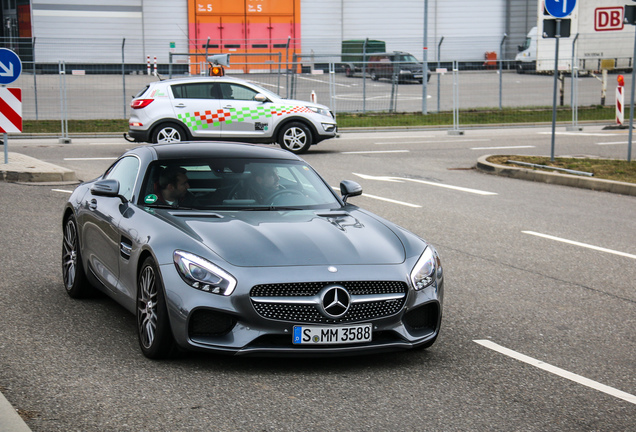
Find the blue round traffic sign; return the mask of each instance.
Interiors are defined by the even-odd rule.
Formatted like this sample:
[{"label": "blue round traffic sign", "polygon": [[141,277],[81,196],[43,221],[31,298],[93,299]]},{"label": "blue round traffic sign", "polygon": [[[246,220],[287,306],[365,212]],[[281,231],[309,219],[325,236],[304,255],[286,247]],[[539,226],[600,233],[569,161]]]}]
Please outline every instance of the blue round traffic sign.
[{"label": "blue round traffic sign", "polygon": [[549,14],[556,18],[564,18],[570,15],[576,5],[576,0],[545,0],[544,2],[545,8]]},{"label": "blue round traffic sign", "polygon": [[11,50],[4,48],[0,48],[0,84],[4,85],[12,83],[20,76],[22,69],[22,64],[20,59],[17,54]]}]

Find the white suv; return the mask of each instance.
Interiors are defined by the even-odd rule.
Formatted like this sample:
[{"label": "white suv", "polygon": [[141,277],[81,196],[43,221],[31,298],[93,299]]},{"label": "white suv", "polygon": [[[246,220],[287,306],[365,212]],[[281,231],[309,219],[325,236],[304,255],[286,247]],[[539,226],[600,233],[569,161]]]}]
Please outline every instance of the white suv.
[{"label": "white suv", "polygon": [[325,106],[303,101],[288,100],[247,81],[230,77],[202,77],[164,80],[151,83],[134,98],[131,104],[132,112],[129,122],[129,137],[138,142],[177,142],[204,139],[208,140],[237,141],[256,143],[278,143],[281,147],[294,153],[303,153],[312,145],[336,135],[337,125],[332,112]]}]

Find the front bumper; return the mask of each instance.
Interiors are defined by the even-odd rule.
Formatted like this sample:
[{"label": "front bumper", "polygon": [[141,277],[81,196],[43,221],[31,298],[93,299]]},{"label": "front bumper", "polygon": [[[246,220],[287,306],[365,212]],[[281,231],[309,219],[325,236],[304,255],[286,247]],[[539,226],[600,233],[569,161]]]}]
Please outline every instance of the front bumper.
[{"label": "front bumper", "polygon": [[[443,299],[443,277],[438,280],[422,291],[414,291],[405,279],[405,266],[363,266],[339,267],[337,276],[328,273],[326,269],[310,267],[254,268],[237,277],[239,284],[231,296],[222,296],[198,291],[183,282],[172,264],[161,266],[173,335],[180,346],[190,350],[213,351],[235,355],[256,356],[341,356],[404,350],[432,344],[437,337],[441,323]],[[325,285],[342,281],[360,281],[363,274],[365,280],[385,281],[390,274],[394,276],[400,275],[407,287],[404,305],[397,311],[387,316],[366,318],[361,321],[334,322],[317,324],[264,317],[255,310],[250,294],[252,287],[262,283],[277,284],[282,282],[311,283],[321,279]],[[342,326],[369,322],[372,326],[372,341],[364,343],[340,345],[293,345],[292,338],[294,325]],[[288,281],[281,281],[281,275],[287,276]]]}]

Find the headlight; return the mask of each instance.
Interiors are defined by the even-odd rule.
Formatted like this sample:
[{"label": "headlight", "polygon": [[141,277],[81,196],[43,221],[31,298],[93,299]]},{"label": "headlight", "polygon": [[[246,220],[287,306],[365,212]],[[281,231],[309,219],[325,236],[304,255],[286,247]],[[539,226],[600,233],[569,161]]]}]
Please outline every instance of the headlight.
[{"label": "headlight", "polygon": [[235,288],[237,283],[235,278],[220,268],[200,257],[186,252],[178,250],[174,252],[174,263],[181,277],[192,287],[203,291],[227,296],[231,294]]},{"label": "headlight", "polygon": [[328,109],[326,109],[314,106],[305,106],[309,109],[318,114],[323,115],[329,117],[333,117]]},{"label": "headlight", "polygon": [[432,284],[435,280],[436,262],[435,254],[431,247],[427,247],[419,259],[411,272],[411,281],[415,290],[420,290],[425,288]]}]

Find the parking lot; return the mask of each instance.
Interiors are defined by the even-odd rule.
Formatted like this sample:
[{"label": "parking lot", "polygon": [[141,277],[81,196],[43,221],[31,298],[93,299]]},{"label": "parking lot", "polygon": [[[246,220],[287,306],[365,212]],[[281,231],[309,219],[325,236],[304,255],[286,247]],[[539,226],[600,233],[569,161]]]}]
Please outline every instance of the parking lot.
[{"label": "parking lot", "polygon": [[[346,132],[311,149],[304,157],[334,187],[343,179],[359,181],[365,194],[350,201],[418,234],[436,246],[446,268],[444,315],[440,337],[431,349],[361,357],[322,359],[237,358],[193,353],[159,363],[144,358],[138,350],[134,317],[103,295],[78,302],[67,297],[61,281],[61,210],[73,186],[0,183],[0,222],[3,248],[0,269],[0,390],[25,419],[33,431],[346,430],[633,431],[636,414],[636,290],[636,197],[489,176],[473,169],[478,157],[487,154],[550,154],[550,128],[471,130],[462,136],[451,136],[444,131]],[[9,150],[75,170],[79,179],[88,180],[100,175],[118,155],[133,145],[120,138],[91,138],[60,145],[57,140],[12,139]],[[557,128],[556,155],[627,158],[627,133],[587,125],[581,133]]]}]

